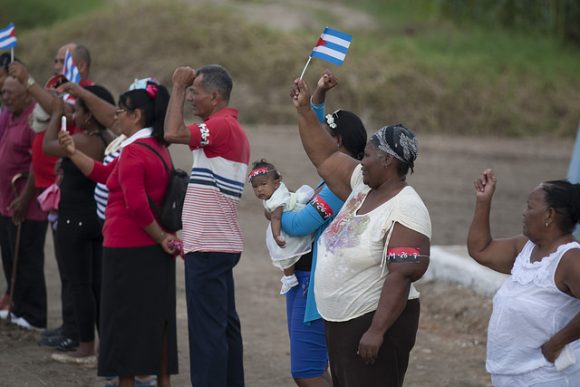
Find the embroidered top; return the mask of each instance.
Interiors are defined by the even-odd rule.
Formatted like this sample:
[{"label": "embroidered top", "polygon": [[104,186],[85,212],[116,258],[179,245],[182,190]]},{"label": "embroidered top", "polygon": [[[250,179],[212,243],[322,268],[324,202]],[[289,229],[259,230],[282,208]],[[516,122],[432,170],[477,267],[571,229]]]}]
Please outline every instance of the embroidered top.
[{"label": "embroidered top", "polygon": [[243,251],[243,243],[238,218],[238,207],[245,183],[250,150],[249,142],[237,119],[238,110],[231,108],[224,108],[213,114],[201,124],[193,124],[188,127],[191,134],[190,147],[193,157],[193,165],[182,214],[184,253],[199,251],[206,252],[229,252],[234,253]]},{"label": "embroidered top", "polygon": [[[370,190],[362,181],[361,165],[355,168],[351,180],[352,191],[338,215],[321,236],[318,243],[318,259],[315,277],[315,292],[317,305],[321,316],[328,321],[347,321],[377,309],[381,291],[388,271],[386,265],[386,251],[394,224],[397,223],[431,238],[431,224],[428,211],[420,197],[412,187],[408,186],[404,188],[394,197],[366,214],[360,215],[356,214]],[[409,299],[417,298],[419,294],[411,284]]]},{"label": "embroidered top", "polygon": [[[541,346],[551,337],[568,323],[580,310],[580,300],[565,293],[558,289],[554,280],[556,270],[562,257],[569,249],[580,248],[579,242],[573,242],[558,246],[556,251],[536,262],[530,262],[531,254],[535,246],[533,242],[528,241],[516,258],[510,277],[504,283],[493,298],[493,310],[488,329],[488,337],[486,369],[493,374],[520,374],[544,367],[555,369],[554,365],[546,360],[541,352]],[[571,349],[576,353],[576,358],[580,358],[580,339],[569,344]],[[580,363],[574,365],[580,369]]]}]

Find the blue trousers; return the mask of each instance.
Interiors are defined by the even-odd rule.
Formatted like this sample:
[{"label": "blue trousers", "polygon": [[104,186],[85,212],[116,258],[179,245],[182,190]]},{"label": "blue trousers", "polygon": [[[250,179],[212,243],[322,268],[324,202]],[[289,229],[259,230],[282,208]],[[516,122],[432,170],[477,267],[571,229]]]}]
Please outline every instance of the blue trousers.
[{"label": "blue trousers", "polygon": [[328,366],[328,358],[325,338],[324,321],[320,319],[305,323],[304,318],[306,306],[307,292],[310,276],[310,272],[300,271],[296,271],[296,275],[298,279],[299,285],[294,287],[286,294],[287,318],[290,346],[291,371],[293,379],[303,379],[308,378],[321,377]]},{"label": "blue trousers", "polygon": [[188,317],[190,360],[190,372],[192,387],[244,387],[243,350],[240,323],[235,304],[233,269],[240,259],[240,253],[202,252],[187,253],[185,259],[185,275]]}]

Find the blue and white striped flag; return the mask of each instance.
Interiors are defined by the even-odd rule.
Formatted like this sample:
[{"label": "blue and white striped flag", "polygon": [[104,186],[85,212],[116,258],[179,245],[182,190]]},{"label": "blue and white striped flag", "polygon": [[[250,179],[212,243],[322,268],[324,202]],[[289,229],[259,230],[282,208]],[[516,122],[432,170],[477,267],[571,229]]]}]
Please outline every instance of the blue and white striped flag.
[{"label": "blue and white striped flag", "polygon": [[77,67],[74,63],[72,55],[68,49],[65,55],[65,60],[63,70],[63,74],[69,82],[79,83],[81,79],[79,71]]},{"label": "blue and white striped flag", "polygon": [[0,50],[9,49],[16,47],[17,41],[14,23],[10,23],[7,27],[0,29]]},{"label": "blue and white striped flag", "polygon": [[346,33],[342,32],[326,27],[323,31],[320,37],[312,51],[310,57],[322,59],[334,64],[339,65],[343,63],[352,40],[352,36]]}]

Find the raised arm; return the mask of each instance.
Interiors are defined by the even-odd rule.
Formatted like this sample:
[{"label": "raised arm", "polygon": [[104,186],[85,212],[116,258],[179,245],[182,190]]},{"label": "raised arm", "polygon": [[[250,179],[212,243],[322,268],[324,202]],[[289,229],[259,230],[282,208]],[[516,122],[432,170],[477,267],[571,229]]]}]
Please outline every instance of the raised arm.
[{"label": "raised arm", "polygon": [[299,131],[303,146],[308,156],[313,164],[317,169],[318,173],[325,181],[329,187],[337,196],[343,200],[347,198],[351,191],[350,180],[354,168],[358,165],[358,161],[351,157],[338,151],[336,144],[332,137],[319,123],[314,113],[310,107],[310,95],[306,83],[302,80],[295,80],[291,94],[294,105],[297,110]]},{"label": "raised arm", "polygon": [[327,68],[323,73],[317,83],[317,87],[312,95],[311,102],[315,104],[325,104],[326,93],[333,88],[338,84],[337,78]]},{"label": "raised arm", "polygon": [[373,364],[383,343],[384,334],[400,316],[407,304],[411,284],[421,278],[427,270],[429,264],[430,246],[429,238],[424,235],[399,224],[395,223],[389,248],[419,248],[420,256],[418,260],[414,258],[396,260],[388,265],[388,272],[381,293],[378,306],[370,326],[360,339],[358,350],[358,354],[366,364]]},{"label": "raised arm", "polygon": [[319,122],[324,124],[325,120],[325,101],[327,92],[338,84],[338,82],[336,78],[329,70],[325,70],[318,81],[317,86],[311,98],[310,103],[311,108],[316,115]]},{"label": "raised arm", "polygon": [[[93,159],[86,155],[76,148],[75,143],[72,136],[66,131],[59,131],[58,136],[59,146],[61,146],[63,154],[67,157],[80,169],[83,174],[87,176],[91,174],[94,168],[95,162]],[[98,181],[102,183],[104,181]]]},{"label": "raised arm", "polygon": [[174,72],[172,79],[173,84],[165,118],[164,129],[164,137],[166,141],[170,143],[189,144],[191,135],[184,122],[184,103],[187,90],[193,83],[196,73],[194,69],[190,67],[178,67]]},{"label": "raised arm", "polygon": [[[64,102],[59,98],[54,98],[52,102],[51,117],[43,141],[43,152],[49,155],[59,157],[68,157],[67,151],[63,148],[59,142],[58,135],[61,130],[61,118],[64,112]],[[91,136],[81,132],[73,135],[76,149],[95,160],[101,160],[104,148],[101,140],[95,136]]]},{"label": "raised arm", "polygon": [[474,181],[474,185],[476,193],[476,205],[473,219],[469,229],[467,244],[469,255],[479,263],[496,271],[507,274],[511,272],[516,257],[528,239],[521,235],[506,239],[493,239],[491,235],[490,226],[490,214],[492,198],[495,191],[497,178],[491,169],[486,169],[479,178]]},{"label": "raised arm", "polygon": [[69,82],[60,86],[56,91],[68,93],[77,98],[81,98],[85,103],[88,109],[98,122],[107,128],[114,128],[115,122],[115,113],[116,107],[78,84]]},{"label": "raised arm", "polygon": [[61,118],[64,112],[64,102],[56,96],[52,101],[48,111],[51,117],[43,140],[43,152],[48,155],[60,157],[66,157],[67,153],[60,145],[58,141],[58,134],[61,124]]},{"label": "raised arm", "polygon": [[57,98],[47,90],[34,81],[34,80],[30,75],[26,67],[22,63],[14,61],[9,65],[9,74],[20,81],[19,82],[26,86],[29,93],[42,108],[46,112],[50,111],[53,98]]}]

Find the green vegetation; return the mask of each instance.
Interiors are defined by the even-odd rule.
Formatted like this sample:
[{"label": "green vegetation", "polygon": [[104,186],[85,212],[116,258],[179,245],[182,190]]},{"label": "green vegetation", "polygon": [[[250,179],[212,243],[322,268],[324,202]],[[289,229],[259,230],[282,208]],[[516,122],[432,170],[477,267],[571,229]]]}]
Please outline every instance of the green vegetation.
[{"label": "green vegetation", "polygon": [[[52,56],[61,43],[73,40],[88,46],[94,56],[93,78],[116,93],[123,91],[133,78],[153,75],[169,86],[173,69],[179,65],[197,66],[207,63],[221,63],[231,71],[236,81],[232,104],[240,108],[241,118],[245,123],[295,123],[295,115],[287,95],[292,80],[299,75],[314,41],[325,24],[354,34],[354,40],[344,66],[338,67],[314,59],[306,74],[306,79],[313,87],[323,68],[330,68],[339,76],[340,85],[330,98],[329,109],[339,107],[360,113],[370,131],[385,123],[402,122],[420,132],[518,136],[539,135],[573,136],[580,118],[580,51],[540,32],[508,32],[504,29],[492,29],[471,23],[455,24],[441,16],[436,1],[362,0],[355,6],[368,12],[371,24],[345,28],[343,18],[329,12],[320,12],[315,3],[281,2],[294,11],[304,6],[304,14],[313,19],[299,22],[297,30],[287,31],[259,22],[250,23],[239,10],[245,5],[267,4],[261,0],[232,1],[221,6],[197,7],[166,1],[130,2],[123,6],[112,4],[67,20],[20,35],[17,53],[40,79],[49,75]],[[331,3],[343,6],[347,0],[335,0]]]},{"label": "green vegetation", "polygon": [[547,33],[569,43],[575,44],[580,47],[580,3],[576,0],[483,0],[474,1],[453,0],[440,0],[441,11],[445,15],[459,22],[475,22],[492,28],[499,27],[519,31]]},{"label": "green vegetation", "polygon": [[91,11],[103,5],[104,0],[84,0],[80,1],[62,0],[2,0],[0,16],[0,28],[11,22],[16,23],[18,35],[22,31],[41,26],[47,26],[74,16]]},{"label": "green vegetation", "polygon": [[[382,1],[362,0],[356,3],[358,8],[375,15],[380,22],[379,30],[363,36],[358,35],[355,47],[367,49],[365,55],[372,55],[378,44],[382,44],[381,51],[388,52],[388,60],[396,69],[405,68],[404,72],[408,73],[411,92],[415,93],[415,84],[422,83],[423,94],[418,90],[410,99],[424,113],[416,117],[419,124],[440,130],[472,134],[491,134],[517,136],[540,133],[562,135],[574,135],[580,116],[577,107],[580,103],[580,48],[566,44],[545,30],[492,28],[466,20],[457,25],[442,16],[440,4],[453,1],[417,0],[413,1],[393,0]],[[459,1],[465,5],[479,2]],[[425,110],[433,112],[429,116]]]}]

